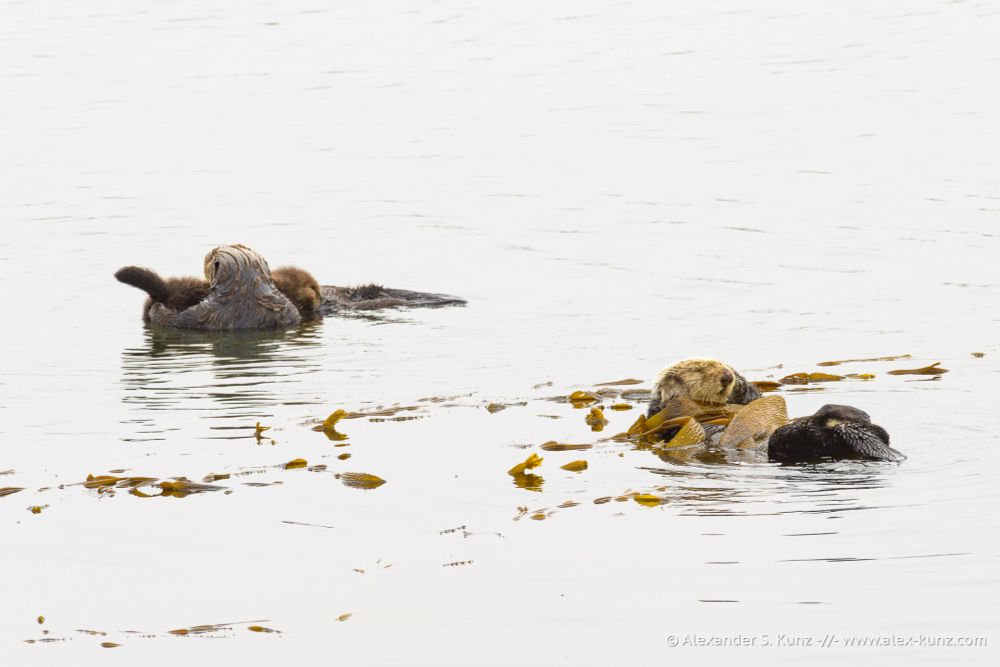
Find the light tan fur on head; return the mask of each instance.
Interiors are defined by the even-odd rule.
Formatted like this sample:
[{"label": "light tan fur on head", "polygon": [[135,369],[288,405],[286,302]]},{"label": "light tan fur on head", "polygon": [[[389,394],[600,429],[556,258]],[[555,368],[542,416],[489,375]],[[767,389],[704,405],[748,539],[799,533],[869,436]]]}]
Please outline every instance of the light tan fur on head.
[{"label": "light tan fur on head", "polygon": [[704,403],[719,404],[727,403],[733,390],[737,374],[733,369],[718,360],[707,358],[689,358],[674,363],[661,371],[656,380],[653,390],[663,403],[671,399],[683,397]]}]

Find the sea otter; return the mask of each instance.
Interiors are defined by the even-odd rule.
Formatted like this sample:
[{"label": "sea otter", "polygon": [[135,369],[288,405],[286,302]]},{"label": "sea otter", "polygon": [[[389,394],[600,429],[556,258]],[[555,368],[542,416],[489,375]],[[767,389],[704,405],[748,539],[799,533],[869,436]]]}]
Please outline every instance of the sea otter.
[{"label": "sea otter", "polygon": [[[164,279],[150,269],[141,267],[129,266],[119,270],[114,276],[120,281],[146,291],[149,296],[144,304],[143,313],[144,322],[150,322],[149,311],[154,303],[161,303],[171,309],[179,312],[195,305],[204,299],[210,291],[210,281],[194,277],[175,277]],[[310,273],[296,267],[282,267],[271,272],[275,285],[296,307],[304,318],[318,316],[321,302],[320,286]]]},{"label": "sea otter", "polygon": [[[246,246],[236,244],[214,248],[205,258],[205,273],[209,283],[209,292],[200,302],[181,310],[176,310],[161,302],[154,302],[149,310],[149,319],[151,323],[163,326],[207,330],[230,330],[256,328],[272,328],[298,324],[302,318],[294,304],[278,290],[274,283],[266,259]],[[150,296],[156,300],[151,291]]]},{"label": "sea otter", "polygon": [[655,382],[646,416],[652,416],[661,410],[666,402],[672,399],[684,398],[711,405],[739,404],[744,405],[761,397],[759,390],[743,376],[727,365],[715,359],[703,358],[689,358],[674,363],[661,371]]},{"label": "sea otter", "polygon": [[889,446],[889,435],[882,427],[872,423],[868,414],[854,407],[828,404],[823,406],[812,415],[795,419],[774,431],[768,441],[768,458],[772,461],[786,463],[817,461],[825,458],[899,462],[906,458],[903,454]]},{"label": "sea otter", "polygon": [[207,281],[191,277],[164,279],[150,269],[132,266],[122,268],[114,275],[118,280],[146,291],[149,296],[144,306],[143,319],[148,323],[184,328],[219,330],[278,327],[295,324],[305,318],[319,317],[344,310],[370,310],[400,306],[433,307],[465,304],[464,300],[451,296],[385,288],[377,285],[354,287],[320,286],[308,271],[295,267],[284,267],[271,271],[263,257],[246,246],[237,245],[217,247],[206,256],[204,268]]}]

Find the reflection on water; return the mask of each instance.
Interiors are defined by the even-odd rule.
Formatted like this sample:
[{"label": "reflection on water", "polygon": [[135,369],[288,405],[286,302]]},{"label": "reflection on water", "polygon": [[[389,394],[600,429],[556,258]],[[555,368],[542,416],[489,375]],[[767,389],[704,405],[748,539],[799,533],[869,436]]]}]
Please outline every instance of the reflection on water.
[{"label": "reflection on water", "polygon": [[131,423],[153,427],[161,417],[156,413],[160,411],[182,412],[197,411],[202,418],[215,420],[242,419],[270,414],[275,406],[302,404],[305,399],[296,393],[284,391],[282,385],[290,383],[300,386],[305,377],[322,369],[320,350],[323,343],[319,322],[312,322],[292,330],[221,333],[199,332],[146,326],[143,346],[125,349],[122,354],[122,370],[123,402],[132,409]]},{"label": "reflection on water", "polygon": [[[878,462],[837,462],[792,466],[767,463],[766,454],[747,460],[740,460],[740,452],[727,459],[726,453],[713,451],[697,457],[697,466],[689,462],[664,468],[642,467],[652,474],[670,479],[672,483],[666,487],[663,494],[668,503],[684,505],[689,515],[754,515],[804,513],[820,513],[862,510],[868,508],[860,499],[859,492],[887,487],[898,465]],[[677,463],[673,457],[662,457],[669,463]]]}]

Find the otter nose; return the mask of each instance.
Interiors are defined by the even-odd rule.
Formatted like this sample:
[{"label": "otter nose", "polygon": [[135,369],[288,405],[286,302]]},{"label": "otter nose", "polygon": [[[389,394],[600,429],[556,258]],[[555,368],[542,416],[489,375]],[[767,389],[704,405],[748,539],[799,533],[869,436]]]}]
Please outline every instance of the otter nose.
[{"label": "otter nose", "polygon": [[721,374],[721,384],[726,385],[730,384],[734,380],[734,376],[732,372],[728,370],[724,370]]}]

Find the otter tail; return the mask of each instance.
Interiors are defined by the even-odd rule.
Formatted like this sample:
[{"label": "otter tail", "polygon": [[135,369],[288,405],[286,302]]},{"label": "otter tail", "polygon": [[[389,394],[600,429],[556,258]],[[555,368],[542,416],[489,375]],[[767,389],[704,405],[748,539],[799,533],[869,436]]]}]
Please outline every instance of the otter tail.
[{"label": "otter tail", "polygon": [[116,279],[121,282],[145,291],[154,302],[166,303],[170,295],[166,282],[154,271],[147,268],[132,266],[128,266],[118,270],[114,275]]}]

